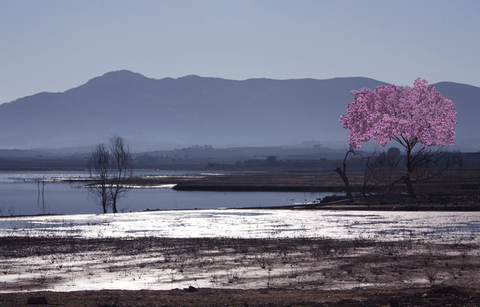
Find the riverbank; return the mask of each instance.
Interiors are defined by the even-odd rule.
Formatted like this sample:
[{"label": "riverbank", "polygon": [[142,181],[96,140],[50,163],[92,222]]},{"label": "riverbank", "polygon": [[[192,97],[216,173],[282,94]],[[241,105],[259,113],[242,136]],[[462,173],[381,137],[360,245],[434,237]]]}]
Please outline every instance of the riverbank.
[{"label": "riverbank", "polygon": [[[301,204],[288,207],[294,210],[344,210],[367,211],[464,211],[480,211],[480,195],[469,193],[446,193],[442,194],[432,194],[418,195],[416,199],[412,199],[406,195],[399,194],[385,195],[354,196],[351,202],[346,196],[337,196],[327,197],[318,201],[306,204]],[[285,209],[286,207],[275,207],[269,209]]]},{"label": "riverbank", "polygon": [[299,192],[340,192],[344,190],[344,186],[342,182],[335,173],[331,172],[247,172],[223,173],[195,172],[191,174],[150,176],[135,177],[128,181],[127,184],[146,187],[172,184],[176,185],[172,188],[179,191],[226,191],[237,192],[246,191]]},{"label": "riverbank", "polygon": [[131,184],[145,187],[159,185],[174,184],[173,189],[179,191],[208,191],[231,192],[328,192],[340,195],[339,197],[331,197],[305,204],[299,204],[288,206],[269,207],[269,209],[288,209],[357,210],[396,211],[480,211],[480,199],[477,184],[451,180],[431,181],[417,186],[417,199],[412,199],[406,195],[402,184],[398,184],[396,189],[387,195],[379,194],[375,196],[376,192],[383,191],[381,186],[370,186],[366,188],[368,192],[365,197],[360,195],[363,189],[362,172],[351,172],[351,188],[353,193],[357,195],[350,201],[341,196],[345,193],[345,185],[336,172],[251,172],[243,173],[207,174],[188,176],[166,176],[137,178],[132,180]]}]

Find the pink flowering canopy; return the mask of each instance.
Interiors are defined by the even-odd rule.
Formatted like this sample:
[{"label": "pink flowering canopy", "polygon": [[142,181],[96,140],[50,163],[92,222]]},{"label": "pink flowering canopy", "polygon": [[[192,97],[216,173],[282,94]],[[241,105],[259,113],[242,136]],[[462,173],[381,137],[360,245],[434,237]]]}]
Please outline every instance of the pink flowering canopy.
[{"label": "pink flowering canopy", "polygon": [[350,129],[348,142],[354,148],[360,148],[362,142],[366,142],[373,138],[375,142],[385,146],[387,141],[396,140],[409,150],[419,142],[425,147],[432,145],[452,145],[455,137],[454,128],[457,123],[457,113],[453,102],[437,92],[434,86],[427,86],[428,81],[418,78],[414,83],[414,87],[401,87],[394,85],[384,86],[380,85],[373,90],[367,88],[350,92],[355,97],[353,102],[348,105],[348,115],[342,115],[339,120],[345,129]]}]

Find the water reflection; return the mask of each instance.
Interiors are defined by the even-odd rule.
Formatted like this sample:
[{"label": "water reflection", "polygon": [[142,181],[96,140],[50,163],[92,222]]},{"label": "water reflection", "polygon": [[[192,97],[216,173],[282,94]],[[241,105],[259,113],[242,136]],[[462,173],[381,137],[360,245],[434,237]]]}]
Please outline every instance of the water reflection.
[{"label": "water reflection", "polygon": [[[386,240],[408,240],[415,239],[451,242],[473,242],[480,239],[480,212],[378,212],[371,211],[363,215],[317,210],[268,210],[231,209],[227,210],[180,210],[90,215],[38,216],[4,218],[0,219],[0,236],[13,236],[75,235],[86,237],[131,237],[156,236],[179,237],[219,237],[252,238],[315,237]],[[375,217],[376,223],[369,220],[371,216]]]},{"label": "water reflection", "polygon": [[[87,172],[52,172],[0,172],[0,216],[47,214],[77,214],[102,213],[101,209],[89,195],[87,189],[78,188],[79,184],[62,183],[61,179],[65,178],[74,179],[80,179],[87,176]],[[205,209],[228,208],[263,207],[289,205],[299,202],[312,201],[332,193],[274,192],[215,192],[203,191],[199,192],[177,191],[171,190],[169,185],[163,188],[147,189],[132,189],[125,198],[119,199],[119,212],[135,212],[147,210],[166,209]],[[176,175],[181,176],[198,176],[202,173],[182,172],[162,172],[154,173],[150,170],[135,171],[135,175],[141,176],[145,175],[156,176]]]}]

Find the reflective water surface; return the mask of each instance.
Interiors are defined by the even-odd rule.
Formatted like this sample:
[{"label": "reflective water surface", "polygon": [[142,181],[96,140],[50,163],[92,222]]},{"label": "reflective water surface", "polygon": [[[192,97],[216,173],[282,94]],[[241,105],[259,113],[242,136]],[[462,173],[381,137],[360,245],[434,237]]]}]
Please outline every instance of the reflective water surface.
[{"label": "reflective water surface", "polygon": [[[77,214],[102,213],[101,209],[85,188],[79,188],[79,183],[62,183],[58,181],[64,178],[75,179],[85,177],[87,172],[76,171],[72,172],[37,172],[17,171],[15,172],[0,172],[0,216],[44,214]],[[118,206],[120,212],[133,212],[158,209],[205,209],[228,208],[263,207],[289,205],[300,202],[309,202],[333,193],[270,192],[217,192],[175,191],[169,188],[156,188],[152,189],[131,189],[126,197],[121,199]],[[137,170],[134,175],[141,176],[157,176],[172,175],[199,176],[201,172],[169,172],[150,170]],[[41,179],[43,183],[36,182],[35,179]]]},{"label": "reflective water surface", "polygon": [[[87,175],[83,172],[0,172],[0,236],[21,235],[69,235],[89,237],[143,236],[196,237],[221,237],[226,236],[243,238],[260,237],[315,237],[392,239],[465,240],[473,241],[480,238],[480,212],[415,212],[351,211],[237,209],[233,208],[278,206],[313,200],[326,195],[322,193],[258,192],[195,192],[175,191],[168,188],[144,189],[132,189],[128,196],[120,201],[120,208],[126,213],[110,214],[101,214],[101,209],[88,194],[86,188],[78,188],[79,183],[70,184],[53,182],[63,177],[78,178]],[[138,171],[136,175],[149,175],[160,176],[168,174],[162,172],[148,171]],[[45,185],[35,183],[34,178],[41,178],[47,180]],[[186,174],[173,172],[169,174],[198,176],[200,173]],[[32,216],[40,213],[61,214],[48,216]]]},{"label": "reflective water surface", "polygon": [[68,236],[93,237],[133,237],[154,236],[177,237],[222,237],[245,238],[321,237],[338,238],[359,238],[381,240],[403,240],[420,239],[456,242],[464,241],[472,243],[480,239],[480,212],[395,212],[373,211],[354,212],[350,211],[299,210],[233,209],[207,209],[205,210],[176,210],[107,214],[11,217],[0,218],[0,236]]}]

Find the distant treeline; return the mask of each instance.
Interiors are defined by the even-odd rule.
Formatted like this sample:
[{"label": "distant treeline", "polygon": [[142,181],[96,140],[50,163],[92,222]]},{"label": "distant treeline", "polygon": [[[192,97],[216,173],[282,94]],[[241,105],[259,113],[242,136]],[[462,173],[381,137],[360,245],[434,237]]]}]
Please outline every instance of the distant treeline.
[{"label": "distant treeline", "polygon": [[[193,146],[189,148],[141,153],[134,153],[134,168],[140,169],[189,170],[199,169],[235,171],[257,170],[264,171],[332,171],[341,164],[345,151],[338,150],[320,151],[312,148],[276,149],[271,147],[261,148],[244,148],[216,149],[212,147],[202,146],[197,147]],[[0,170],[32,170],[65,169],[86,169],[89,152],[73,153],[68,153],[64,155],[56,155],[51,152],[39,150],[0,150]],[[474,169],[480,169],[480,152],[475,153],[461,153],[463,168]],[[365,166],[365,159],[359,155],[347,160],[349,170],[362,170]]]}]

